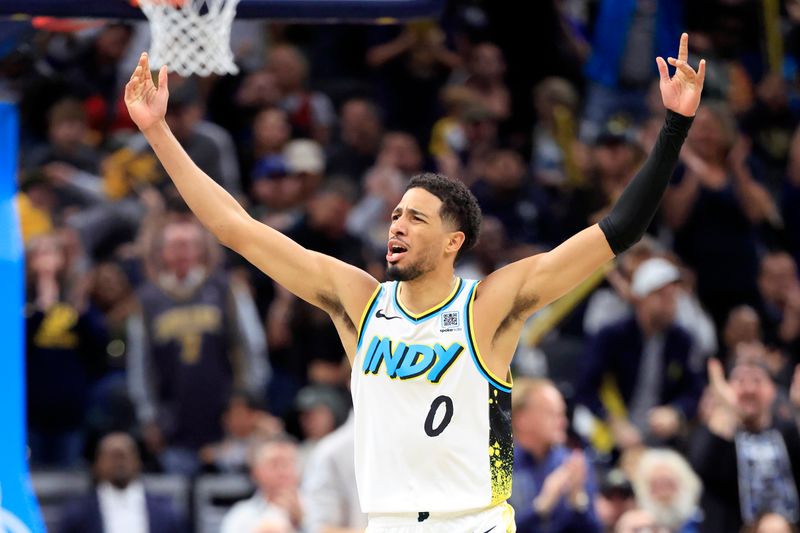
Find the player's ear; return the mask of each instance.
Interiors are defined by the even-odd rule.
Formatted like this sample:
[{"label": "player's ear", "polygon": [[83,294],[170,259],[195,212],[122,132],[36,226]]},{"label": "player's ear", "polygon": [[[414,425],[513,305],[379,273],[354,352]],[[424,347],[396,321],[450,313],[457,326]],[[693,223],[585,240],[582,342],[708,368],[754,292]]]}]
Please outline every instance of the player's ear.
[{"label": "player's ear", "polygon": [[446,247],[446,251],[452,253],[457,253],[459,249],[463,246],[465,239],[465,234],[461,231],[456,231],[448,234],[448,242]]}]

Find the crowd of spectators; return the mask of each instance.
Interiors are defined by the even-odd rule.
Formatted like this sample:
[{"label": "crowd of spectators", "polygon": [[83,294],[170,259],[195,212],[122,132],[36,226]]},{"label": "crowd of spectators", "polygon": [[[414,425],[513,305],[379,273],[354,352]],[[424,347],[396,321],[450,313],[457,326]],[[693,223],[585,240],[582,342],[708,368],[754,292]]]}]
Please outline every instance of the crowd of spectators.
[{"label": "crowd of spectators", "polygon": [[[168,125],[195,162],[260,220],[309,248],[337,257],[382,279],[389,216],[413,173],[432,170],[466,182],[479,201],[484,215],[480,243],[456,267],[461,277],[480,277],[521,257],[551,248],[604,215],[649,153],[663,120],[654,57],[675,56],[680,32],[690,32],[691,62],[708,59],[706,91],[661,208],[645,239],[618,259],[599,285],[534,346],[523,338],[514,367],[515,478],[512,499],[520,532],[796,532],[800,514],[800,116],[800,0],[782,1],[776,36],[766,33],[764,2],[753,0],[544,0],[529,3],[527,17],[497,1],[452,0],[439,20],[393,25],[294,25],[264,21],[235,21],[232,46],[242,71],[234,76],[182,79],[171,73]],[[109,21],[70,32],[35,30],[26,22],[4,20],[0,52],[0,97],[17,102],[21,114],[18,206],[26,250],[27,397],[30,462],[35,470],[73,469],[91,472],[96,489],[64,510],[62,531],[190,531],[190,522],[138,482],[141,470],[195,477],[208,472],[250,474],[256,493],[225,516],[222,532],[363,531],[354,487],[348,365],[336,331],[325,313],[295,297],[218,244],[195,221],[124,108],[121,91],[148,37],[146,22]],[[771,64],[765,51],[770,38],[782,46],[781,64]]]}]

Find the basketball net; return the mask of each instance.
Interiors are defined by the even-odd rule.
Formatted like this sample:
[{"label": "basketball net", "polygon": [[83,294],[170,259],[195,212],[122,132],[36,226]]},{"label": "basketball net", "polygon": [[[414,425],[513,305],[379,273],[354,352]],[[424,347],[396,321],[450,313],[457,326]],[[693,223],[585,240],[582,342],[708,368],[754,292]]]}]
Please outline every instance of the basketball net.
[{"label": "basketball net", "polygon": [[208,76],[212,74],[233,74],[238,72],[230,46],[231,29],[239,0],[138,0],[138,4],[150,22],[151,36],[150,61],[155,69],[167,64],[170,70],[186,77],[196,74],[200,76]]}]

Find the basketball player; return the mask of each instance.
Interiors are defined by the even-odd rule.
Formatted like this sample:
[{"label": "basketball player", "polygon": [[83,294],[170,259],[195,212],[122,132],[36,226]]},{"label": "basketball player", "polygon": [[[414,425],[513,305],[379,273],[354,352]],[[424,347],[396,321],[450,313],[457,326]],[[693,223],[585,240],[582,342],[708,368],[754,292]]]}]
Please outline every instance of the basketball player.
[{"label": "basketball player", "polygon": [[381,284],[364,271],[335,259],[303,248],[284,235],[252,219],[236,201],[192,162],[163,121],[168,99],[166,67],[160,70],[158,88],[153,83],[145,53],[126,87],[125,99],[130,113],[195,215],[223,244],[235,250],[288,290],[330,314],[352,365],[352,388],[356,421],[356,475],[362,509],[369,514],[368,532],[442,531],[447,532],[514,531],[513,512],[506,502],[511,490],[512,442],[510,423],[510,364],[525,318],[578,285],[586,276],[640,239],[656,211],[697,108],[706,70],[702,60],[696,73],[688,64],[688,35],[681,36],[678,57],[667,59],[677,72],[670,78],[665,60],[657,58],[662,97],[668,116],[651,155],[605,219],[577,234],[552,251],[520,260],[493,273],[480,283],[455,277],[454,261],[476,243],[481,213],[474,198],[460,182],[430,173],[414,177],[392,215],[386,254],[388,282]]}]

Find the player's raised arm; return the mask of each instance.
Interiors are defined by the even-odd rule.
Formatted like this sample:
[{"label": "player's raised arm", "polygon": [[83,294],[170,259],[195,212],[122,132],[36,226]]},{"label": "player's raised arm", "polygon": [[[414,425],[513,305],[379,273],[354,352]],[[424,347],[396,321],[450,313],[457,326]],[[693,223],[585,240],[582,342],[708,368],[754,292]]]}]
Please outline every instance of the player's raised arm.
[{"label": "player's raised arm", "polygon": [[644,165],[626,188],[608,216],[596,224],[582,231],[551,251],[518,261],[490,275],[484,284],[483,292],[489,293],[487,307],[497,309],[501,322],[511,315],[515,318],[524,319],[532,312],[565,294],[605,263],[637,242],[642,236],[654,217],[678,159],[680,150],[699,104],[705,75],[705,61],[701,60],[697,72],[688,65],[688,34],[681,35],[678,58],[668,58],[669,64],[677,68],[675,74],[670,78],[667,64],[661,56],[656,59],[660,76],[660,88],[663,102],[667,110],[666,120],[653,149]]},{"label": "player's raised arm", "polygon": [[350,323],[357,322],[369,297],[377,286],[377,281],[362,270],[330,257],[307,250],[284,235],[253,219],[234,198],[197,167],[173,136],[164,119],[168,100],[167,71],[165,66],[160,70],[158,87],[153,83],[146,54],[143,54],[125,89],[125,101],[131,117],[143,133],[183,198],[202,224],[224,244],[242,255],[281,285],[305,300],[326,310],[335,317],[346,315],[350,317]]}]

